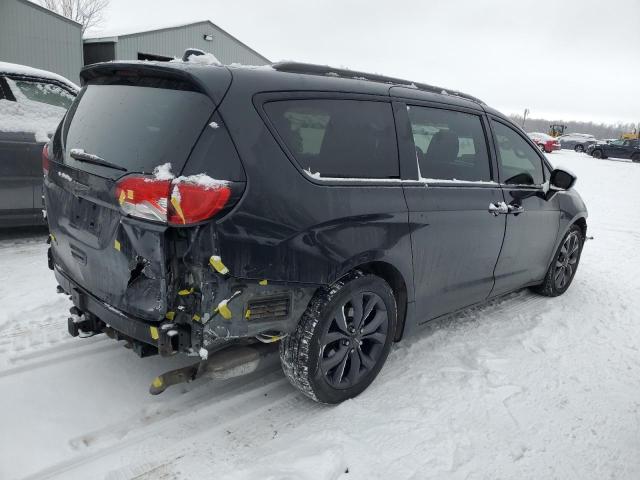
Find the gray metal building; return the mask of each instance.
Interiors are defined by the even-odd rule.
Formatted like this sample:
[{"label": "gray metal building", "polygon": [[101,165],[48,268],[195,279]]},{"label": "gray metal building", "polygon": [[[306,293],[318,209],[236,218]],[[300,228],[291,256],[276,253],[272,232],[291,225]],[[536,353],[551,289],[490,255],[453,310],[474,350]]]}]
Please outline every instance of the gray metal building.
[{"label": "gray metal building", "polygon": [[262,65],[270,63],[270,61],[242,42],[211,22],[209,20],[143,32],[84,38],[84,60],[85,64],[114,60],[170,60],[176,57],[181,58],[186,48],[197,48],[215,55],[222,64],[238,63],[250,65]]},{"label": "gray metal building", "polygon": [[79,72],[83,64],[82,40],[81,25],[75,22],[39,6],[27,0],[0,0],[0,61],[21,64],[50,71],[64,76],[75,83],[79,83]]}]

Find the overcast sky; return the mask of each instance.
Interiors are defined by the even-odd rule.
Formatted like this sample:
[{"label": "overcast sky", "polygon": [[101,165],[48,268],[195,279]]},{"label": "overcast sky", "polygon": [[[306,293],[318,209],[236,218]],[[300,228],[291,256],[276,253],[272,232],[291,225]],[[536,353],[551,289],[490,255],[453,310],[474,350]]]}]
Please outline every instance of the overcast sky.
[{"label": "overcast sky", "polygon": [[111,0],[104,29],[159,26],[207,18],[273,61],[286,59],[340,66],[405,78],[463,91],[478,97],[504,113],[520,113],[527,107],[532,117],[603,122],[640,122],[640,0],[432,0],[426,1],[328,0]]}]

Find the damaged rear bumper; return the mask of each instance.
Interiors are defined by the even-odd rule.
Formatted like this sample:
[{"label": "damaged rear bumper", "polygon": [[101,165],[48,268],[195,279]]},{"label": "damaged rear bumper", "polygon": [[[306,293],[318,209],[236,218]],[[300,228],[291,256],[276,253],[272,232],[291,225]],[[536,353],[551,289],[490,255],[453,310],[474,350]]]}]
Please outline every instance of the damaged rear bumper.
[{"label": "damaged rear bumper", "polygon": [[[226,344],[242,339],[251,339],[255,337],[263,341],[275,340],[293,331],[307,306],[317,286],[290,284],[274,284],[263,281],[242,281],[228,277],[221,283],[227,288],[218,288],[215,296],[189,291],[183,296],[181,305],[174,305],[174,310],[168,311],[164,320],[152,321],[134,317],[112,306],[95,296],[73,280],[57,266],[53,265],[56,278],[60,286],[72,299],[76,313],[69,321],[69,330],[72,335],[104,333],[117,340],[125,340],[137,354],[143,357],[158,353],[163,356],[169,356],[179,352],[191,355],[202,355],[201,350],[214,351]],[[189,303],[197,297],[196,308]],[[209,297],[209,302],[204,302],[202,297]],[[216,296],[220,300],[213,301]]]},{"label": "damaged rear bumper", "polygon": [[[167,330],[161,328],[161,322],[148,321],[133,317],[107,304],[86,290],[69,278],[56,267],[54,273],[59,284],[62,288],[72,299],[75,309],[76,315],[70,319],[69,332],[75,336],[80,332],[91,333],[106,333],[114,339],[128,341],[136,353],[142,357],[158,353],[170,354],[188,347],[190,343],[190,333],[184,329],[178,330],[178,334],[169,336]],[[75,331],[72,323],[76,324]]]}]

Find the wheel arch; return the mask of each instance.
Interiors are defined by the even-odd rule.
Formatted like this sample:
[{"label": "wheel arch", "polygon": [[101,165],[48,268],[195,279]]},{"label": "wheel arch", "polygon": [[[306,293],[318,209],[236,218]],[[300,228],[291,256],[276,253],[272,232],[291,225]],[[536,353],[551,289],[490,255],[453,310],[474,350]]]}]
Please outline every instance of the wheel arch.
[{"label": "wheel arch", "polygon": [[390,263],[383,261],[369,261],[371,262],[362,263],[352,268],[341,276],[341,278],[355,270],[368,274],[376,275],[386,281],[393,291],[397,307],[397,323],[394,338],[396,342],[402,339],[406,321],[409,295],[408,286],[406,281],[400,270]]},{"label": "wheel arch", "polygon": [[584,238],[586,238],[587,232],[587,226],[586,217],[582,216],[580,216],[571,223],[567,229],[571,227],[573,224],[577,225],[581,228],[583,235]]}]

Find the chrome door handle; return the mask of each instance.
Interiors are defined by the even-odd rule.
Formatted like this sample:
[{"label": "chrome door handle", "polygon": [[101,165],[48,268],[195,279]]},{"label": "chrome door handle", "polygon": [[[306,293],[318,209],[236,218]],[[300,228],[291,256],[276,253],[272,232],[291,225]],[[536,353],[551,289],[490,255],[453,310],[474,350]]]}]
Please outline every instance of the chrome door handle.
[{"label": "chrome door handle", "polygon": [[505,214],[509,213],[509,209],[506,203],[504,202],[494,202],[489,204],[488,212],[495,216],[497,216],[501,214]]}]

